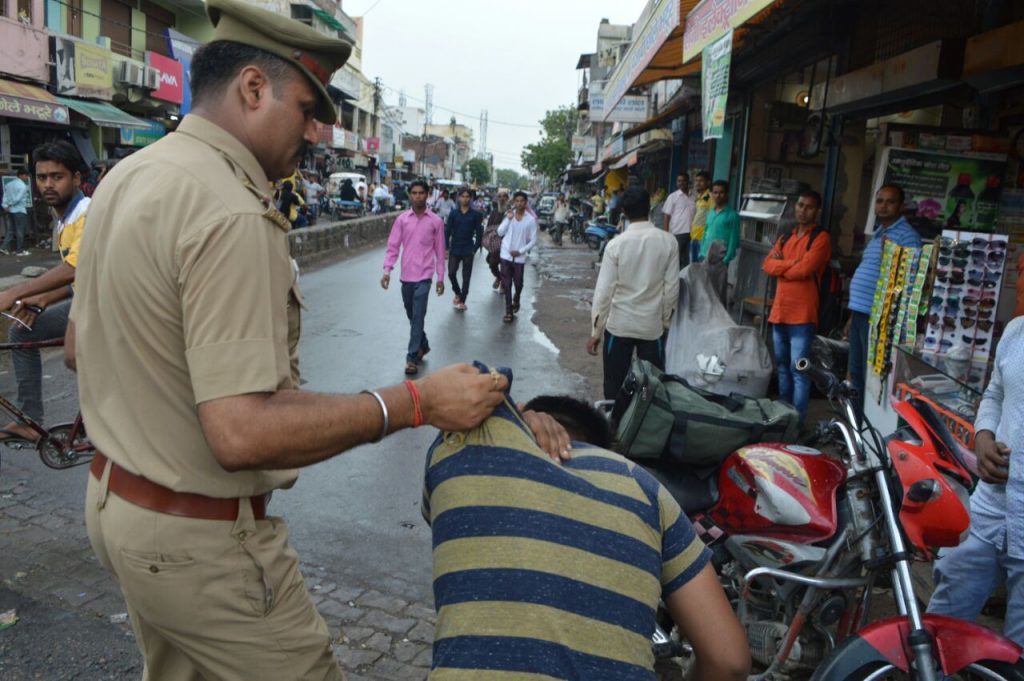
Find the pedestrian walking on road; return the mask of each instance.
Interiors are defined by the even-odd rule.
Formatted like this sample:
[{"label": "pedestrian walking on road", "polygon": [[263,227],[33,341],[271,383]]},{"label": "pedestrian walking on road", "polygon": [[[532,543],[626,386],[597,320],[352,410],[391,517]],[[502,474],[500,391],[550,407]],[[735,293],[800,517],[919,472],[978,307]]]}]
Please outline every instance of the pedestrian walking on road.
[{"label": "pedestrian walking on road", "polygon": [[0,254],[11,255],[13,246],[15,256],[25,256],[30,254],[25,248],[25,237],[28,225],[28,211],[31,201],[31,189],[29,185],[29,172],[27,168],[18,169],[16,176],[8,181],[3,188],[3,196],[2,207],[8,218],[8,228],[0,248]]},{"label": "pedestrian walking on road", "polygon": [[[454,295],[453,304],[458,311],[465,311],[475,255],[481,246],[483,233],[483,216],[470,206],[472,191],[466,187],[459,190],[459,207],[450,213],[445,226],[445,242],[448,255],[448,273]],[[463,280],[460,287],[458,279],[458,272],[461,267]]]},{"label": "pedestrian walking on road", "polygon": [[[501,249],[501,276],[506,309],[503,321],[507,323],[512,322],[520,307],[524,276],[528,253],[537,243],[538,226],[535,217],[527,211],[528,198],[525,192],[517,191],[513,196],[513,209],[507,212],[496,233],[502,238]],[[516,290],[513,295],[513,284]]]},{"label": "pedestrian walking on road", "polygon": [[501,274],[500,270],[502,237],[496,232],[503,221],[508,208],[509,197],[507,191],[499,191],[490,211],[483,237],[483,246],[487,252],[486,261],[494,278],[492,288],[495,293],[501,293]]},{"label": "pedestrian walking on road", "polygon": [[796,225],[788,232],[780,237],[763,262],[763,270],[769,276],[777,279],[776,292],[768,320],[773,326],[773,346],[778,374],[779,398],[797,408],[802,422],[806,416],[811,384],[810,379],[795,369],[796,362],[808,356],[817,328],[819,304],[819,281],[831,257],[831,236],[816,223],[821,204],[821,195],[814,191],[806,190],[799,194],[795,209]]},{"label": "pedestrian walking on road", "polygon": [[[207,0],[206,10],[215,27],[210,41],[196,51],[191,64],[193,107],[172,133],[116,165],[90,206],[77,272],[68,361],[77,365],[82,412],[97,452],[91,464],[85,508],[88,533],[98,560],[117,577],[145,667],[148,679],[216,679],[220,681],[343,680],[326,625],[309,596],[285,520],[268,514],[269,493],[293,488],[299,469],[402,429],[425,424],[458,432],[478,425],[505,397],[506,380],[461,364],[421,379],[352,395],[329,395],[299,389],[298,348],[302,297],[289,251],[289,221],[273,206],[269,179],[288,175],[317,136],[317,121],[332,126],[338,115],[327,89],[331,74],[347,60],[352,44],[241,0]],[[545,416],[530,415],[531,428],[552,452],[569,446]]]},{"label": "pedestrian walking on road", "polygon": [[[63,140],[44,144],[33,150],[32,161],[39,194],[57,216],[58,247],[62,262],[38,277],[17,285],[0,293],[0,308],[22,321],[11,324],[7,339],[13,343],[36,342],[63,338],[67,330],[72,292],[85,220],[90,201],[80,190],[81,174],[86,167],[78,152],[69,142]],[[27,416],[39,423],[43,423],[44,407],[42,391],[42,363],[39,349],[12,350],[12,361],[17,387],[17,405]],[[0,429],[0,442],[15,439],[36,442],[39,436],[35,431],[18,422],[11,422]]]},{"label": "pedestrian walking on road", "polygon": [[444,294],[445,233],[444,224],[438,216],[426,207],[427,187],[425,182],[418,180],[411,183],[409,191],[412,208],[400,214],[394,222],[388,241],[381,282],[383,288],[388,289],[392,270],[401,253],[401,293],[407,316],[410,322],[410,338],[406,357],[405,372],[408,376],[417,374],[419,365],[431,349],[425,331],[425,318],[433,276],[437,275],[436,292],[439,297]]},{"label": "pedestrian walking on road", "polygon": [[674,236],[677,240],[679,252],[679,269],[681,270],[689,264],[689,255],[690,233],[696,206],[694,202],[689,195],[689,184],[687,176],[681,173],[676,178],[676,190],[670,194],[662,209],[665,230]]},{"label": "pedestrian walking on road", "polygon": [[647,190],[635,187],[623,192],[622,209],[631,226],[623,234],[610,241],[606,247],[593,297],[591,334],[585,348],[592,355],[597,355],[599,348],[603,347],[603,394],[605,399],[614,399],[627,375],[634,354],[665,370],[665,335],[678,305],[679,280],[678,243],[674,237],[649,221],[650,199]]},{"label": "pedestrian walking on road", "polygon": [[442,221],[447,221],[448,217],[455,208],[455,202],[450,197],[448,190],[443,190],[440,198],[437,204],[436,213],[441,217]]}]

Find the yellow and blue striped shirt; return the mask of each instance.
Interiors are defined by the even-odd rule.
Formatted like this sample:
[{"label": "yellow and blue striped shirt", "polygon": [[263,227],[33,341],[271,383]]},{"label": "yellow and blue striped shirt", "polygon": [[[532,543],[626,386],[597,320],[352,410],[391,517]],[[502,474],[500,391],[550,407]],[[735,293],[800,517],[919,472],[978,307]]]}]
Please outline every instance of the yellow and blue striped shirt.
[{"label": "yellow and blue striped shirt", "polygon": [[552,462],[540,448],[508,398],[492,417],[470,433],[441,435],[428,454],[423,511],[433,530],[433,584],[437,615],[431,681],[539,681],[543,679],[655,680],[651,643],[658,600],[684,585],[705,566],[711,557],[674,499],[646,471],[616,454],[575,442],[572,460],[560,465]]}]

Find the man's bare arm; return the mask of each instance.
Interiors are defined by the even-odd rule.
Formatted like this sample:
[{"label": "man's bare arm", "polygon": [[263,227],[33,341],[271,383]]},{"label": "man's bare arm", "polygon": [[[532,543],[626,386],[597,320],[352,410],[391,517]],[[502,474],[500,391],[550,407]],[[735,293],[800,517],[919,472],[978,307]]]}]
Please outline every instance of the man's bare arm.
[{"label": "man's bare arm", "polygon": [[61,263],[40,276],[6,290],[0,293],[0,310],[7,310],[14,306],[16,300],[53,291],[70,285],[75,279],[75,267],[65,263]]},{"label": "man's bare arm", "polygon": [[693,646],[696,658],[691,677],[692,681],[746,681],[750,668],[750,658],[748,642],[744,631],[732,610],[714,570],[710,564],[704,567],[699,574],[670,595],[666,605],[673,620],[679,628],[681,636]]}]

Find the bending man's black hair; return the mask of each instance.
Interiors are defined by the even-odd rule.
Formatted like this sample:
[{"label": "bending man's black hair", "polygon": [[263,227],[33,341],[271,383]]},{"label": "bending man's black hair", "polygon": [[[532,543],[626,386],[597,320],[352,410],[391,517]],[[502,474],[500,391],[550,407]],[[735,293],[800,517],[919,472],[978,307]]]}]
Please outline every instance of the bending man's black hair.
[{"label": "bending man's black hair", "polygon": [[604,449],[610,449],[613,442],[613,434],[608,420],[592,406],[585,402],[569,396],[536,396],[523,407],[527,411],[531,410],[548,414],[564,427],[573,438]]}]

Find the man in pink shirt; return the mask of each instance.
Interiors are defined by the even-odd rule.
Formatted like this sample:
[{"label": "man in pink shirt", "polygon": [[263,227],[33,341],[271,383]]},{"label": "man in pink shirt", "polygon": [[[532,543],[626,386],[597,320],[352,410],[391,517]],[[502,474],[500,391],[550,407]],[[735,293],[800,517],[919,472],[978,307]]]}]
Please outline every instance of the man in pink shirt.
[{"label": "man in pink shirt", "polygon": [[426,207],[428,187],[424,181],[418,180],[411,183],[408,192],[412,208],[402,213],[394,222],[388,242],[381,285],[386,290],[389,286],[391,272],[401,250],[401,270],[402,296],[411,329],[405,369],[407,376],[418,373],[418,366],[430,348],[424,328],[424,323],[431,283],[436,272],[437,277],[436,292],[439,297],[445,292],[444,281],[445,246],[444,225],[440,218]]}]

